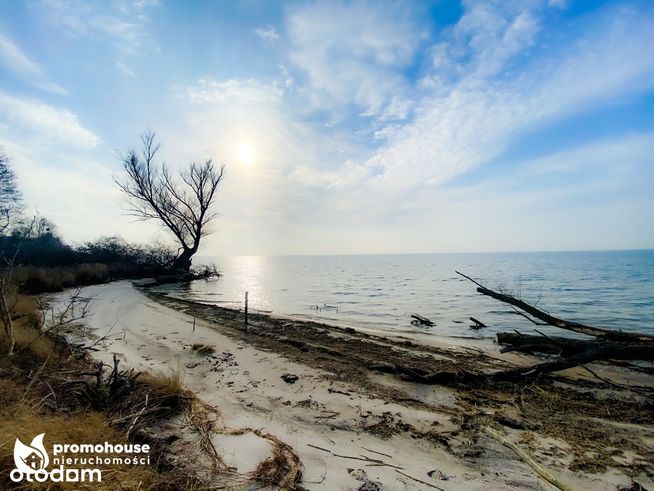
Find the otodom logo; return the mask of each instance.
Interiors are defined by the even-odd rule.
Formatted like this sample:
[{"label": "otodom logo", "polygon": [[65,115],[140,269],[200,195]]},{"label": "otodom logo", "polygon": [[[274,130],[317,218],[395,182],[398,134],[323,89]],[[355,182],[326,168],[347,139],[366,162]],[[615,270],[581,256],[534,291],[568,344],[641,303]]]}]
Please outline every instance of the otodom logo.
[{"label": "otodom logo", "polygon": [[33,438],[30,445],[25,445],[17,437],[14,448],[14,460],[16,467],[10,474],[10,478],[15,482],[19,482],[24,479],[31,481],[45,482],[49,477],[49,473],[46,469],[49,463],[49,459],[48,454],[44,446],[43,441],[45,434],[42,433]]}]

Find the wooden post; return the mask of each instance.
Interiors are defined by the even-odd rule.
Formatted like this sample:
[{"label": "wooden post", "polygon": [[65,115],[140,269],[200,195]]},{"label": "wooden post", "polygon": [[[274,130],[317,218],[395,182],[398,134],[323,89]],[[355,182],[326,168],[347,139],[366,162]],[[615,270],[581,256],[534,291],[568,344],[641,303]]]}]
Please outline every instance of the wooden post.
[{"label": "wooden post", "polygon": [[244,311],[245,315],[245,324],[247,330],[248,320],[248,291],[246,291],[245,294],[245,307]]}]

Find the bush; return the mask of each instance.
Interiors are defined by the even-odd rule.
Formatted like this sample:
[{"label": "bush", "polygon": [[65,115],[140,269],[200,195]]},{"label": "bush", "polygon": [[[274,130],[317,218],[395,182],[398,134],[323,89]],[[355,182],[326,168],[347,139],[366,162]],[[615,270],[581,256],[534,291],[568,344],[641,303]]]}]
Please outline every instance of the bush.
[{"label": "bush", "polygon": [[81,286],[106,282],[111,279],[108,266],[100,263],[70,265],[69,266],[49,267],[19,266],[14,269],[14,280],[18,286],[21,292],[29,294],[57,292],[75,286]]},{"label": "bush", "polygon": [[175,251],[164,245],[157,243],[145,246],[131,244],[118,237],[105,237],[93,242],[88,242],[76,248],[67,245],[57,237],[49,225],[38,233],[21,233],[15,230],[9,235],[0,236],[0,259],[14,263],[13,279],[22,292],[32,294],[47,292],[57,292],[71,287],[102,283],[118,279],[161,276],[167,273],[176,256]]}]

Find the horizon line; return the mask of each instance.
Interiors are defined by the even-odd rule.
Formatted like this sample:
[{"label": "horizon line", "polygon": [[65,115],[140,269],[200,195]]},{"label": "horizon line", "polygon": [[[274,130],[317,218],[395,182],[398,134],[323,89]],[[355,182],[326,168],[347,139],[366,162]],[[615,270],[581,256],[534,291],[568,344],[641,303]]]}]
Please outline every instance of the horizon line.
[{"label": "horizon line", "polygon": [[196,255],[196,258],[211,257],[313,257],[336,256],[380,256],[403,255],[454,255],[458,254],[462,255],[487,254],[519,254],[542,253],[578,253],[601,252],[641,252],[654,251],[654,247],[646,247],[644,248],[599,249],[568,249],[546,250],[525,250],[517,251],[513,250],[497,251],[464,251],[454,252],[450,251],[432,252],[387,252],[353,253],[309,253],[287,254],[217,254],[213,255],[201,254]]}]

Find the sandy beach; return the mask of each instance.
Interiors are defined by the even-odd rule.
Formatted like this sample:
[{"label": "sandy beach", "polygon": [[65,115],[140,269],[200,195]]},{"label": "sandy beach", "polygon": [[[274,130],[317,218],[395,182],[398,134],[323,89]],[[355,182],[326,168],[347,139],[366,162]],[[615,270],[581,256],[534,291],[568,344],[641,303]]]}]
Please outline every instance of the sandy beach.
[{"label": "sandy beach", "polygon": [[[146,293],[126,280],[82,289],[82,295],[91,299],[92,316],[85,320],[95,357],[108,363],[115,352],[127,367],[163,374],[179,371],[184,385],[217,414],[226,432],[212,436],[210,441],[225,464],[240,475],[252,470],[272,452],[269,442],[256,434],[270,434],[291,447],[303,466],[301,485],[306,489],[345,490],[410,490],[555,489],[510,449],[482,428],[488,427],[521,446],[533,459],[573,489],[613,490],[631,486],[632,478],[647,488],[654,486],[653,448],[654,428],[651,424],[651,407],[634,393],[616,395],[586,375],[577,377],[576,389],[562,381],[539,383],[510,392],[467,391],[410,382],[384,368],[402,363],[420,374],[422,367],[436,364],[473,363],[496,369],[526,362],[527,357],[497,354],[496,350],[452,346],[452,342],[436,340],[427,343],[311,323],[253,315],[248,332],[243,331],[241,314]],[[611,380],[638,385],[646,382],[635,375],[614,372]],[[603,397],[606,404],[593,404],[584,394],[591,390]],[[257,489],[255,484],[244,482],[242,489]],[[180,444],[171,446],[171,451],[184,451]],[[56,296],[54,301],[66,299],[66,293]]]}]

